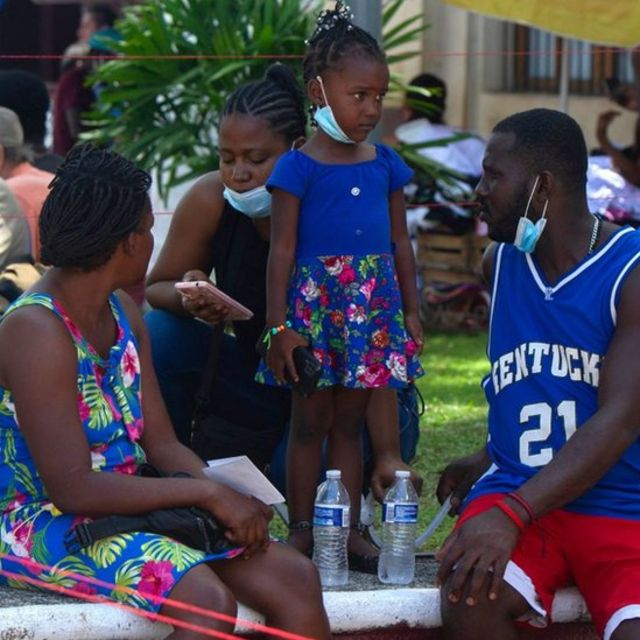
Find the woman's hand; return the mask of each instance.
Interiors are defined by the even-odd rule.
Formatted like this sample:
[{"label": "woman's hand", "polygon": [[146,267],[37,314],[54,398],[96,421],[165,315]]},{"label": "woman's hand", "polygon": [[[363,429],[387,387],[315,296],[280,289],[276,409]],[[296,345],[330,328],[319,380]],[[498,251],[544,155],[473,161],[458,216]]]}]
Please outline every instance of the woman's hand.
[{"label": "woman's hand", "polygon": [[226,529],[225,535],[230,542],[245,547],[244,557],[249,558],[257,551],[266,549],[269,544],[269,537],[268,526],[273,514],[272,509],[258,499],[241,494],[224,485],[215,483],[215,490],[208,499],[204,500],[199,506],[213,514]]},{"label": "woman's hand", "polygon": [[281,383],[287,382],[285,377],[287,370],[293,381],[298,381],[298,376],[293,359],[293,350],[299,346],[307,346],[308,342],[298,333],[291,329],[287,328],[276,334],[271,336],[270,346],[267,352],[265,360],[267,365],[272,371],[277,380]]},{"label": "woman's hand", "polygon": [[[218,323],[224,320],[230,311],[228,307],[213,300],[204,290],[201,292],[188,294],[181,292],[181,297],[182,307],[192,316],[213,324]],[[207,275],[201,270],[194,269],[186,272],[181,281],[210,281]]]},{"label": "woman's hand", "polygon": [[422,353],[424,345],[424,341],[422,324],[420,320],[418,312],[410,312],[405,314],[405,326],[409,335],[416,345],[418,356]]}]

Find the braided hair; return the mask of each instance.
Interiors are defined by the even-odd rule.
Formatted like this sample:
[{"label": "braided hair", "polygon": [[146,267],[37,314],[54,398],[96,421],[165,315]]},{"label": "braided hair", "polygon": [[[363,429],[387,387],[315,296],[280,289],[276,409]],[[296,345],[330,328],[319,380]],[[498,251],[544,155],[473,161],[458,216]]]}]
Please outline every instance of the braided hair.
[{"label": "braided hair", "polygon": [[348,6],[338,0],[333,10],[325,10],[321,12],[316,22],[316,28],[311,38],[307,41],[308,49],[303,60],[303,75],[305,86],[311,80],[323,75],[327,69],[337,69],[347,57],[362,56],[386,65],[386,57],[375,38],[365,30],[352,23],[353,17]]},{"label": "braided hair", "polygon": [[237,88],[230,96],[224,105],[222,117],[234,114],[242,114],[265,119],[273,132],[282,135],[289,145],[300,136],[305,136],[306,118],[304,107],[304,95],[291,70],[282,64],[277,63],[269,66],[263,79],[245,84]]},{"label": "braided hair", "polygon": [[138,227],[144,215],[151,208],[147,192],[151,184],[150,176],[127,159],[112,151],[86,144],[76,147],[69,153],[50,184],[50,192],[44,203],[39,222],[42,262],[59,267],[79,268],[85,271],[94,270],[108,262],[122,239]]}]

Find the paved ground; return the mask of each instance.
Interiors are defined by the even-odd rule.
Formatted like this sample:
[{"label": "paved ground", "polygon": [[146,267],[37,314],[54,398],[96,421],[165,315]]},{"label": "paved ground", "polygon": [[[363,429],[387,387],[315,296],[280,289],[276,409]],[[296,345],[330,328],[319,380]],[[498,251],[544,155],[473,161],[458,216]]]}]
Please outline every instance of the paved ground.
[{"label": "paved ground", "polygon": [[[51,593],[44,593],[0,587],[0,608],[47,604],[56,604],[62,602],[67,602],[69,598]],[[416,588],[433,587],[435,583],[435,577],[437,569],[437,565],[432,557],[419,556],[417,560],[416,569],[416,580],[406,588]],[[351,572],[349,582],[345,587],[331,589],[335,591],[361,591],[391,589],[398,588],[391,585],[380,584],[376,576],[354,572]]]}]

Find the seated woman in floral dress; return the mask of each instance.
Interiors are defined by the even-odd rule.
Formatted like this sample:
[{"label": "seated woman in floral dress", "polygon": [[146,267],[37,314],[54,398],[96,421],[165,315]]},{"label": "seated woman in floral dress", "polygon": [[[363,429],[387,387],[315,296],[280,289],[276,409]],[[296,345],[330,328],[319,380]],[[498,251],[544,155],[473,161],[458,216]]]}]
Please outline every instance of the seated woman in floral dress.
[{"label": "seated woman in floral dress", "polygon": [[[187,622],[209,630],[232,632],[234,623],[207,616],[208,611],[235,617],[239,600],[264,614],[269,625],[316,638],[329,638],[329,629],[316,570],[308,559],[283,544],[269,544],[270,507],[203,477],[203,462],[176,439],[160,394],[151,362],[148,338],[137,306],[118,289],[143,279],[153,244],[148,175],[112,151],[83,146],[74,149],[56,175],[40,219],[43,260],[53,267],[7,311],[0,325],[0,582],[20,587],[20,580],[6,578],[7,572],[97,595],[177,619],[172,640],[206,637],[180,625]],[[208,510],[222,524],[232,549],[215,557],[155,533],[134,532],[105,538],[74,554],[67,551],[62,540],[76,523],[105,516],[139,514],[158,509],[192,506]],[[146,461],[165,474],[188,472],[192,477],[149,478],[136,474]],[[166,598],[193,606],[189,611],[172,605]],[[61,571],[72,571],[77,577],[62,577]]]}]

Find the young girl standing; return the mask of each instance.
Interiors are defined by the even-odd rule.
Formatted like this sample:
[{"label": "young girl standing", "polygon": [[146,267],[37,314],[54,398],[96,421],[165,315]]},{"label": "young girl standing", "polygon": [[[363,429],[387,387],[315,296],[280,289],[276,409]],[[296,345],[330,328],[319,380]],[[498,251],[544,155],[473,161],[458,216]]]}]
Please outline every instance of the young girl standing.
[{"label": "young girl standing", "polygon": [[359,521],[362,474],[361,431],[365,409],[373,387],[401,387],[422,372],[416,355],[422,349],[422,333],[418,312],[414,259],[406,227],[403,189],[412,172],[391,148],[365,142],[381,117],[382,101],[388,89],[389,73],[384,54],[373,37],[352,23],[348,8],[338,1],[334,10],[321,13],[303,63],[304,78],[318,130],[302,147],[282,155],[267,183],[273,194],[271,240],[267,271],[267,326],[271,340],[265,363],[258,371],[258,379],[269,384],[285,384],[285,370],[297,380],[292,354],[294,347],[310,344],[323,369],[317,391],[307,399],[293,392],[292,425],[287,457],[287,490],[290,519],[290,543],[307,554],[312,548],[311,524],[314,495],[320,472],[322,442],[328,438],[328,466],[342,470],[342,477],[352,501],[352,534],[349,538],[350,568],[376,571],[375,549],[360,535]]}]

